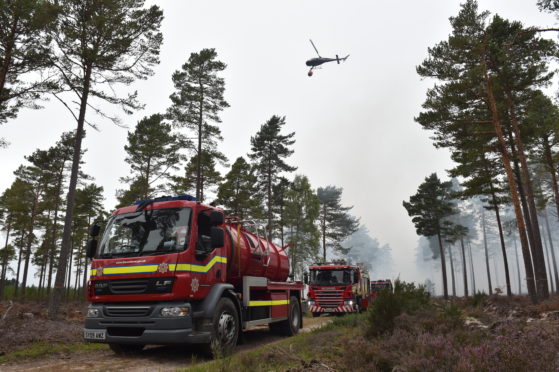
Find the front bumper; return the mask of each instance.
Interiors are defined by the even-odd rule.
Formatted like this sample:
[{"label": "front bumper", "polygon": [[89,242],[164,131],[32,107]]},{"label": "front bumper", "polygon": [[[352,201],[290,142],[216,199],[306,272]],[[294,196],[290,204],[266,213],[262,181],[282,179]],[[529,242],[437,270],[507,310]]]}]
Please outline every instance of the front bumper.
[{"label": "front bumper", "polygon": [[[163,302],[159,303],[122,303],[118,304],[110,303],[91,304],[90,308],[98,309],[98,317],[86,318],[84,331],[100,331],[105,330],[105,339],[86,339],[87,341],[94,342],[124,344],[155,344],[159,345],[189,343],[210,343],[211,329],[210,323],[198,318],[193,317],[194,312],[190,303],[184,302]],[[185,306],[190,308],[190,314],[182,317],[162,317],[160,313],[162,307]]]},{"label": "front bumper", "polygon": [[350,313],[355,312],[355,309],[353,305],[341,305],[334,307],[323,307],[314,303],[316,304],[310,305],[308,307],[308,311],[312,313]]}]

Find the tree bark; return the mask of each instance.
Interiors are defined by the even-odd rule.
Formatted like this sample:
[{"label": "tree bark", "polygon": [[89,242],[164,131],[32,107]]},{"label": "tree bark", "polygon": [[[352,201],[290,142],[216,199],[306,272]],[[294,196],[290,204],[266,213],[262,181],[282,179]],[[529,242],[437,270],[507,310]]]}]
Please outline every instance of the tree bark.
[{"label": "tree bark", "polygon": [[455,273],[453,260],[452,251],[452,245],[449,244],[448,248],[450,264],[451,271],[451,275],[452,291],[453,297],[456,297],[456,292],[455,277]]},{"label": "tree bark", "polygon": [[472,253],[471,244],[469,240],[468,241],[468,245],[470,268],[470,274],[472,282],[472,294],[475,295],[476,293],[475,270],[474,272],[473,257]]},{"label": "tree bark", "polygon": [[493,293],[492,286],[490,269],[489,264],[489,260],[488,249],[486,231],[486,223],[484,211],[483,206],[482,209],[482,223],[483,239],[485,255],[486,266],[488,285],[488,290],[490,295],[494,294]]},{"label": "tree bark", "polygon": [[[484,55],[481,60],[483,71],[483,79],[486,90],[488,104],[492,115],[492,120],[497,137],[503,165],[506,173],[512,202],[514,207],[515,214],[526,268],[526,279],[529,295],[532,302],[537,303],[538,300],[531,263],[530,250],[526,236],[526,228],[520,208],[518,200],[518,193],[512,170],[510,163],[510,157],[507,150],[502,130],[497,106],[493,91],[492,82],[488,74],[485,60],[486,56]],[[485,42],[487,46],[487,40]]]},{"label": "tree bark", "polygon": [[[3,299],[5,284],[7,268],[8,264],[7,255],[6,253],[6,258],[2,263],[2,272],[0,276],[0,301]],[[6,238],[4,246],[4,249],[7,250],[11,228],[11,219],[8,215],[7,219],[6,234]]]},{"label": "tree bark", "polygon": [[546,227],[550,250],[551,252],[552,264],[554,273],[555,281],[555,287],[556,293],[559,293],[559,278],[557,266],[557,262],[556,260],[551,232],[549,224],[549,220],[548,217],[547,212],[544,208],[543,214]]},{"label": "tree bark", "polygon": [[83,89],[80,104],[80,110],[77,123],[77,129],[75,137],[72,167],[67,198],[66,212],[62,243],[59,259],[59,263],[53,293],[49,300],[49,305],[48,314],[51,319],[57,317],[64,290],[64,282],[68,258],[68,253],[70,249],[75,196],[79,170],[81,151],[81,146],[84,133],[84,125],[90,86],[92,66],[88,65],[85,70]]},{"label": "tree bark", "polygon": [[28,272],[29,268],[29,264],[31,256],[31,252],[33,240],[34,234],[33,236],[35,220],[37,212],[39,200],[39,190],[35,190],[35,193],[33,202],[29,228],[28,232],[28,236],[26,248],[26,255],[25,259],[23,276],[22,281],[21,300],[25,300],[27,281]]},{"label": "tree bark", "polygon": [[445,299],[447,300],[448,298],[448,287],[447,282],[446,265],[445,254],[440,233],[437,233],[437,235],[439,246],[441,262],[442,279],[443,283],[443,294]]},{"label": "tree bark", "polygon": [[511,119],[515,142],[518,152],[518,156],[521,166],[522,176],[526,189],[528,205],[530,213],[531,221],[535,242],[532,251],[532,257],[534,261],[534,269],[536,280],[537,296],[541,299],[547,299],[549,295],[548,281],[540,231],[534,194],[531,180],[526,159],[524,146],[522,142],[517,116],[512,93],[510,90],[506,89],[505,93]]},{"label": "tree bark", "polygon": [[521,272],[519,263],[518,250],[516,239],[517,238],[513,237],[514,246],[515,250],[516,262],[517,267],[518,283],[518,293],[521,294],[522,294],[522,287]]},{"label": "tree bark", "polygon": [[464,293],[465,297],[469,296],[468,290],[467,269],[466,259],[465,250],[463,239],[461,236],[460,240],[462,257],[463,274],[464,288]]},{"label": "tree bark", "polygon": [[496,196],[496,193],[492,182],[490,182],[490,188],[492,196],[493,206],[494,204],[496,218],[498,226],[499,236],[501,245],[505,274],[506,284],[506,288],[507,296],[512,296],[512,292],[510,278],[508,260],[505,243],[502,225],[500,216],[500,212]]}]

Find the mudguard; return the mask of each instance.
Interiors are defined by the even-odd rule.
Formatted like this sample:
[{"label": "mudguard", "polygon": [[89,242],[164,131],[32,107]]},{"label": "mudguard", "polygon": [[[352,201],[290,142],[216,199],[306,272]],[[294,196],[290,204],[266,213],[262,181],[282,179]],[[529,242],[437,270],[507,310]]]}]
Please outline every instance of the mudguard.
[{"label": "mudguard", "polygon": [[224,291],[233,291],[234,287],[232,284],[226,283],[218,283],[214,284],[210,292],[202,302],[199,308],[194,314],[195,317],[212,318],[216,307],[218,302],[223,295]]}]

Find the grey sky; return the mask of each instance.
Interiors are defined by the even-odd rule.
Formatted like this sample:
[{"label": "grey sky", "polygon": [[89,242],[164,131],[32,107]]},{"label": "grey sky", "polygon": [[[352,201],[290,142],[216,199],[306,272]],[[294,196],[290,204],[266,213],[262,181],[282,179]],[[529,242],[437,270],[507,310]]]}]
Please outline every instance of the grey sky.
[{"label": "grey sky", "polygon": [[[427,55],[427,48],[446,38],[450,30],[448,17],[458,14],[460,0],[361,1],[172,1],[147,1],[159,4],[164,9],[162,60],[154,77],[133,85],[146,109],[122,120],[131,130],[141,117],[166,110],[172,90],[171,74],[183,64],[191,53],[207,47],[215,48],[220,59],[229,65],[223,75],[226,82],[226,98],[231,106],[222,113],[223,151],[232,161],[250,151],[250,138],[273,114],[286,116],[286,131],[296,131],[295,153],[289,162],[299,167],[297,172],[308,176],[313,187],[332,185],[344,188],[343,202],[354,207],[353,212],[382,244],[390,244],[401,279],[424,281],[416,273],[414,264],[417,239],[413,226],[402,205],[427,175],[435,171],[442,177],[451,165],[448,152],[434,149],[426,133],[413,120],[432,82],[420,80],[414,69]],[[12,172],[37,148],[47,149],[58,140],[62,132],[74,129],[75,123],[58,102],[51,101],[40,111],[23,110],[18,118],[0,127],[0,135],[11,142],[11,147],[0,151],[3,160],[0,165],[0,191],[10,186],[14,177]],[[88,128],[84,170],[105,188],[107,209],[115,205],[115,189],[122,187],[117,180],[129,171],[124,161],[127,131],[90,114],[89,119],[99,125],[100,133]],[[555,24],[555,18],[537,11],[536,0],[479,0],[480,8],[529,25],[548,26]],[[328,63],[309,79],[304,61],[316,55],[308,38],[312,38],[322,56],[351,55],[345,64]]]}]

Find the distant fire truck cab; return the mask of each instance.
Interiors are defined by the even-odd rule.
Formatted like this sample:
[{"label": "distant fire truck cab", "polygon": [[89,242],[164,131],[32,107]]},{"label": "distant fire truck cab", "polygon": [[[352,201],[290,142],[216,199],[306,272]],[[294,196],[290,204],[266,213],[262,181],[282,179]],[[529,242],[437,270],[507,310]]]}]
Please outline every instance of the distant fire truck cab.
[{"label": "distant fire truck cab", "polygon": [[315,318],[322,313],[329,313],[338,314],[360,312],[367,309],[369,305],[370,285],[370,280],[367,273],[362,270],[359,266],[346,264],[345,261],[334,261],[336,262],[316,264],[309,267],[310,277],[306,278],[307,284],[309,285],[307,298],[308,300],[308,309]]},{"label": "distant fire truck cab", "polygon": [[381,280],[371,281],[371,300],[374,300],[380,291],[387,290],[391,292],[393,291],[393,287],[392,283],[390,279],[384,279],[386,280]]}]

